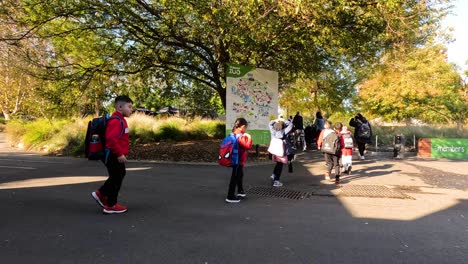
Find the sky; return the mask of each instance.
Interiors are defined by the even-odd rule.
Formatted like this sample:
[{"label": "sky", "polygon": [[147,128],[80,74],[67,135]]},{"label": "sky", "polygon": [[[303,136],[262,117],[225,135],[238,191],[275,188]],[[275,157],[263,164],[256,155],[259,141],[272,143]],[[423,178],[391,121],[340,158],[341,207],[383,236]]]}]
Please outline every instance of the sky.
[{"label": "sky", "polygon": [[451,32],[455,40],[454,42],[447,45],[448,51],[448,61],[455,63],[462,69],[468,69],[468,65],[465,65],[465,63],[468,59],[468,7],[468,0],[455,0],[453,3],[454,7],[453,10],[453,14],[446,17],[443,23],[444,27],[453,27],[455,31]]}]

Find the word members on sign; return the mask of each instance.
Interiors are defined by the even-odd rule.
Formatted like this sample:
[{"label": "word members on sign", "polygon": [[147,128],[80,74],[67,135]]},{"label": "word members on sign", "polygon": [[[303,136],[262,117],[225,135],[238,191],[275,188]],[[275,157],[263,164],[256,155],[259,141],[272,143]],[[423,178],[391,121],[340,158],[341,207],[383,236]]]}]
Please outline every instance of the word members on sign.
[{"label": "word members on sign", "polygon": [[465,151],[465,147],[461,146],[437,146],[437,151],[440,152],[445,152],[460,153],[464,153]]}]

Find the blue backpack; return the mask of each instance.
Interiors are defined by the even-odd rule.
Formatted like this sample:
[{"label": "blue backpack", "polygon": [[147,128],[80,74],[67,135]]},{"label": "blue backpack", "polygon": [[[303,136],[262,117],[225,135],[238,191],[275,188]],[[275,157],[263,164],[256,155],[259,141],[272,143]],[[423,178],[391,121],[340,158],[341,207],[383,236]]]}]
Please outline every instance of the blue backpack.
[{"label": "blue backpack", "polygon": [[239,147],[238,140],[235,134],[231,133],[223,139],[221,143],[221,146],[219,152],[218,161],[219,165],[227,167],[232,167],[238,165],[239,165]]},{"label": "blue backpack", "polygon": [[107,125],[110,119],[118,119],[122,125],[122,129],[119,138],[121,137],[125,131],[124,124],[123,120],[119,116],[114,116],[110,117],[108,114],[103,116],[95,118],[88,122],[87,132],[85,138],[85,157],[89,160],[100,160],[104,161],[106,157],[105,146],[105,134]]}]

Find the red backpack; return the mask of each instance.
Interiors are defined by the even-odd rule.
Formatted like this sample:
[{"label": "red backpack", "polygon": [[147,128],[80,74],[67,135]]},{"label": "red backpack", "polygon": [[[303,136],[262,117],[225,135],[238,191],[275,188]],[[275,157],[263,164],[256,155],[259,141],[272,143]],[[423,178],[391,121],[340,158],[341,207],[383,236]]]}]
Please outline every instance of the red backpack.
[{"label": "red backpack", "polygon": [[225,137],[221,143],[221,146],[219,152],[218,161],[219,165],[227,167],[231,167],[239,164],[239,147],[238,140],[235,134],[234,133],[230,133],[229,135]]}]

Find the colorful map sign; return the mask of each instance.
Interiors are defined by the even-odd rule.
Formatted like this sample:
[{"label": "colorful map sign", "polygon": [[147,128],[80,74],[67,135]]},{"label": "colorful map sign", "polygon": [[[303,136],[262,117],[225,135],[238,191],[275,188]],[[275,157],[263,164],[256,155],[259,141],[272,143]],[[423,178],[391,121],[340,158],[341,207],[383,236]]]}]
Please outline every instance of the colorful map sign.
[{"label": "colorful map sign", "polygon": [[226,106],[226,133],[230,132],[234,123],[237,118],[242,117],[246,119],[249,124],[248,131],[252,136],[254,144],[269,144],[270,134],[268,128],[268,124],[271,119],[276,117],[278,113],[278,73],[273,71],[253,67],[234,65],[228,65],[227,73]]}]

